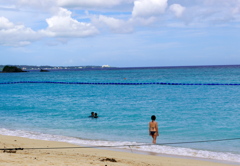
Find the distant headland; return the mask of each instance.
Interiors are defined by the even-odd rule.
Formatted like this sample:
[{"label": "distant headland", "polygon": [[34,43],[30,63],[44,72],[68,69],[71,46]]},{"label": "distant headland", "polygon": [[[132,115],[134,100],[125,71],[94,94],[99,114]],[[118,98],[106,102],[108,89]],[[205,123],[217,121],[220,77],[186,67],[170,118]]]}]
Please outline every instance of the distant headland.
[{"label": "distant headland", "polygon": [[0,73],[1,71],[5,73],[6,72],[19,72],[36,71],[45,72],[49,71],[64,70],[94,70],[111,69],[115,68],[117,67],[112,67],[108,65],[96,66],[42,66],[24,65],[0,65]]},{"label": "distant headland", "polygon": [[[7,65],[15,68],[14,71],[13,71],[9,67],[8,72],[25,72],[37,71],[41,72],[58,71],[71,70],[75,71],[88,70],[119,70],[124,69],[122,70],[128,69],[126,70],[143,69],[160,69],[166,68],[164,69],[171,68],[194,68],[215,67],[236,67],[240,68],[240,65],[205,65],[187,66],[161,66],[143,67],[113,67],[108,65],[96,66],[46,66],[42,66],[24,65]],[[6,65],[0,65],[0,73],[3,73],[7,71],[3,71],[3,70]],[[2,71],[4,72],[1,72]]]},{"label": "distant headland", "polygon": [[18,67],[14,66],[10,66],[6,65],[8,66],[4,66],[2,70],[3,73],[7,73],[20,72],[28,72],[26,71],[25,71]]}]

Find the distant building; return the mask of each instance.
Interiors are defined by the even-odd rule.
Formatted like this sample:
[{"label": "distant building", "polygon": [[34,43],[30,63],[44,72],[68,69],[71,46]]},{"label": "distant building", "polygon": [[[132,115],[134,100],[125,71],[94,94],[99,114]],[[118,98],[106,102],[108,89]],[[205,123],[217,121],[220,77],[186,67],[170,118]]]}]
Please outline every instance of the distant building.
[{"label": "distant building", "polygon": [[102,65],[102,69],[103,68],[111,67],[109,65]]}]

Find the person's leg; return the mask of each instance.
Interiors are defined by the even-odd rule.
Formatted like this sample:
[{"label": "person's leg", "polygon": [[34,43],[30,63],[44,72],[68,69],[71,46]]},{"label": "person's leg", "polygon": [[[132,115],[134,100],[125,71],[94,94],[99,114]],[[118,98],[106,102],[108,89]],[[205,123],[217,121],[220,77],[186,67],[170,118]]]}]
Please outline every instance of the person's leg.
[{"label": "person's leg", "polygon": [[156,132],[153,136],[153,144],[156,144],[157,135]]},{"label": "person's leg", "polygon": [[152,134],[151,132],[152,139],[153,139],[152,143],[154,143],[155,138],[155,134]]}]

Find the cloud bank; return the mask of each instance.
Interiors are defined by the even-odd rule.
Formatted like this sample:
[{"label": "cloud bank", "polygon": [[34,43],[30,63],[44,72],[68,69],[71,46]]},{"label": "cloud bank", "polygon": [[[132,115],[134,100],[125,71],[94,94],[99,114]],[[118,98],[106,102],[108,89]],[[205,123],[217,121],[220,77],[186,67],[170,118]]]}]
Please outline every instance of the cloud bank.
[{"label": "cloud bank", "polygon": [[[131,33],[138,30],[142,27],[146,27],[154,25],[159,27],[164,26],[166,27],[175,25],[174,22],[176,22],[184,27],[219,26],[234,26],[233,23],[240,23],[240,0],[205,0],[201,1],[197,0],[187,1],[165,0],[113,0],[109,1],[99,0],[43,0],[39,1],[25,0],[10,0],[8,1],[0,0],[0,11],[2,11],[0,17],[0,45],[15,46],[24,46],[45,38],[79,38],[88,37],[105,33]],[[31,20],[31,14],[34,13],[38,17],[32,22],[33,27],[26,26],[24,22],[11,22],[11,18],[15,18],[12,20],[17,20],[18,15],[15,13],[28,13],[29,17],[25,20]],[[42,18],[42,12],[48,17],[46,18]],[[171,25],[167,23],[171,21]]]}]

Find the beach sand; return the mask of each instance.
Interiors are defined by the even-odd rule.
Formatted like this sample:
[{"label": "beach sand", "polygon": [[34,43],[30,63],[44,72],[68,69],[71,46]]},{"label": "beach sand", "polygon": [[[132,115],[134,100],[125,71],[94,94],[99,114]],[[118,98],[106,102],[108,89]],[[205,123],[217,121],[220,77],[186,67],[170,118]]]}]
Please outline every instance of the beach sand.
[{"label": "beach sand", "polygon": [[[1,151],[0,158],[0,166],[50,166],[114,166],[227,166],[232,164],[229,164],[218,162],[186,158],[172,157],[171,156],[167,157],[158,156],[142,154],[132,153],[131,151],[127,152],[101,149],[91,148],[74,148],[72,149],[32,149],[19,150],[14,153],[9,153]],[[0,135],[0,148],[41,148],[64,147],[78,147],[75,145],[66,143],[49,141],[37,140],[19,137],[7,136]]]}]

